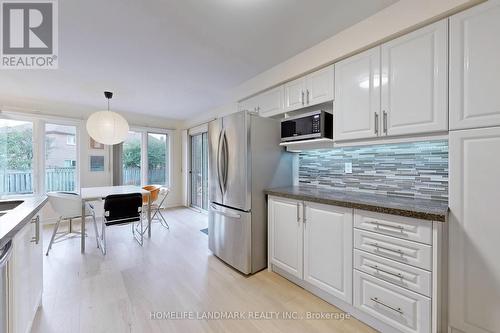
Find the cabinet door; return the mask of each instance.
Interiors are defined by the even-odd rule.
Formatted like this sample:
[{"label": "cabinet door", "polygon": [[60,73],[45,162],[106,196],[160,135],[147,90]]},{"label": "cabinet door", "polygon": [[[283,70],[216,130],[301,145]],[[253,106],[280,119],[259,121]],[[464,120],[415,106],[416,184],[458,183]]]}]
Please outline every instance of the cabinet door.
[{"label": "cabinet door", "polygon": [[336,141],[369,138],[375,137],[379,135],[380,123],[380,46],[344,60],[336,64],[335,69],[335,80],[334,123],[335,128],[334,133]]},{"label": "cabinet door", "polygon": [[302,211],[302,202],[281,198],[270,197],[269,202],[269,216],[268,221],[270,225],[270,260],[272,264],[297,277],[302,279],[302,262],[303,240]]},{"label": "cabinet door", "polygon": [[451,132],[449,145],[450,155],[450,178],[449,189],[450,193],[449,242],[449,291],[449,326],[468,333],[500,332],[500,261],[498,257],[500,252],[499,236],[500,232],[500,207],[498,203],[500,196],[500,128],[493,128]]},{"label": "cabinet door", "polygon": [[261,116],[272,116],[284,112],[284,88],[285,87],[281,86],[262,93],[257,97],[258,103],[258,111]]},{"label": "cabinet door", "polygon": [[451,17],[450,22],[450,129],[456,129],[495,126],[500,124],[500,38],[500,1],[494,0],[477,6]]},{"label": "cabinet door", "polygon": [[11,287],[10,314],[11,322],[10,326],[13,333],[24,333],[28,331],[34,316],[32,303],[33,299],[31,282],[32,252],[33,247],[31,242],[35,229],[33,224],[29,223],[14,236],[13,241],[13,250],[11,259],[9,263],[9,270],[11,274],[9,278]]},{"label": "cabinet door", "polygon": [[444,131],[448,130],[448,81],[447,76],[448,70],[447,61],[448,53],[447,20],[443,20],[382,45],[382,111],[388,115],[383,127],[387,135],[398,135],[415,134]]},{"label": "cabinet door", "polygon": [[334,99],[334,65],[325,68],[317,71],[310,74],[306,77],[306,88],[305,97],[306,99],[305,104],[310,106],[330,101]]},{"label": "cabinet door", "polygon": [[249,98],[238,103],[238,111],[252,111],[257,112],[258,110],[258,105],[257,96],[256,96]]},{"label": "cabinet door", "polygon": [[289,82],[284,85],[285,105],[285,111],[290,111],[295,110],[301,108],[305,106],[305,78],[299,78],[299,79]]},{"label": "cabinet door", "polygon": [[338,298],[352,304],[352,265],[353,243],[352,237],[353,219],[353,210],[348,208],[305,202],[304,227],[304,279],[308,282]]}]

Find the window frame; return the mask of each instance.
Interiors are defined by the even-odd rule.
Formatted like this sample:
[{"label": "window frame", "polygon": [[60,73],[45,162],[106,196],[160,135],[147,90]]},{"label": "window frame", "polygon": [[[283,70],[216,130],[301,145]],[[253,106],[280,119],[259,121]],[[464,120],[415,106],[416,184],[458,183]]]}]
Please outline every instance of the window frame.
[{"label": "window frame", "polygon": [[[75,146],[76,144],[76,135],[66,135],[66,144],[71,146]],[[70,140],[70,137],[75,139]]]},{"label": "window frame", "polygon": [[76,147],[76,164],[75,192],[80,193],[81,175],[81,144],[80,146],[82,120],[78,119],[45,115],[41,115],[30,113],[4,111],[0,111],[0,118],[5,119],[30,122],[33,124],[33,135],[32,139],[33,149],[33,162],[32,166],[33,178],[33,193],[25,194],[20,194],[4,195],[5,198],[16,198],[31,197],[44,194],[46,193],[45,182],[45,124],[50,124],[72,126],[76,127],[75,137]]},{"label": "window frame", "polygon": [[167,165],[166,172],[167,172],[166,176],[167,180],[166,184],[162,184],[162,186],[170,187],[172,183],[171,177],[172,173],[172,141],[174,130],[149,127],[137,126],[130,126],[129,131],[136,132],[141,134],[141,186],[148,185],[148,158],[147,154],[148,142],[148,134],[165,134],[167,137],[167,157],[166,161]]}]

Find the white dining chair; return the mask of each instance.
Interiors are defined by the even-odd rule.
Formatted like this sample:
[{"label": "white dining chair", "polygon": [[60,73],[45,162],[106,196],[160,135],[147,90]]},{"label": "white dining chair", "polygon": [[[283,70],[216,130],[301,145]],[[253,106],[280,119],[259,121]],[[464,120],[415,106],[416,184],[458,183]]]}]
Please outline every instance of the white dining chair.
[{"label": "white dining chair", "polygon": [[[56,213],[58,217],[58,219],[54,227],[52,234],[46,254],[48,256],[50,250],[54,243],[65,239],[62,239],[70,234],[80,234],[80,232],[73,232],[72,227],[72,220],[74,219],[81,218],[82,206],[82,199],[77,193],[67,192],[49,192],[47,194],[49,202]],[[97,225],[93,208],[90,204],[87,204],[84,218],[92,216],[96,237],[97,246],[99,246],[97,229]],[[69,221],[70,225],[68,231],[58,232],[60,225],[62,221]]]},{"label": "white dining chair", "polygon": [[163,226],[168,229],[169,229],[169,225],[167,221],[161,211],[162,207],[164,209],[165,201],[170,192],[170,189],[166,187],[161,187],[159,193],[158,198],[153,202],[151,206],[152,214],[152,220],[153,220],[157,219],[160,223]]}]

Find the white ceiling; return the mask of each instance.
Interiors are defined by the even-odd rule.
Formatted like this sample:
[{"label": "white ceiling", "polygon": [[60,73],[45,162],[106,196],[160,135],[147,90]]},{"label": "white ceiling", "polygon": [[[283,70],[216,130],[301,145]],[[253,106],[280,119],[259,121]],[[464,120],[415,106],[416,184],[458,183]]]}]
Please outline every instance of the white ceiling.
[{"label": "white ceiling", "polygon": [[43,110],[56,105],[70,105],[91,110],[103,109],[106,103],[102,92],[107,89],[116,92],[111,105],[113,110],[154,115],[174,119],[187,119],[195,115],[226,103],[231,88],[318,43],[397,1],[394,0],[139,0],[59,0],[59,70],[6,70],[0,72],[0,102],[29,101],[33,106]]}]

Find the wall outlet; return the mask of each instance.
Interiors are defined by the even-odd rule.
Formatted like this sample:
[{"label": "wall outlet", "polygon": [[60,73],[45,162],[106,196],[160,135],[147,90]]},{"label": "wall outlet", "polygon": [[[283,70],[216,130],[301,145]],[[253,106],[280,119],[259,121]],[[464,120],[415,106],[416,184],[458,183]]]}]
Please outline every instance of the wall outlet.
[{"label": "wall outlet", "polygon": [[352,162],[346,162],[345,165],[345,173],[348,174],[352,174]]}]

